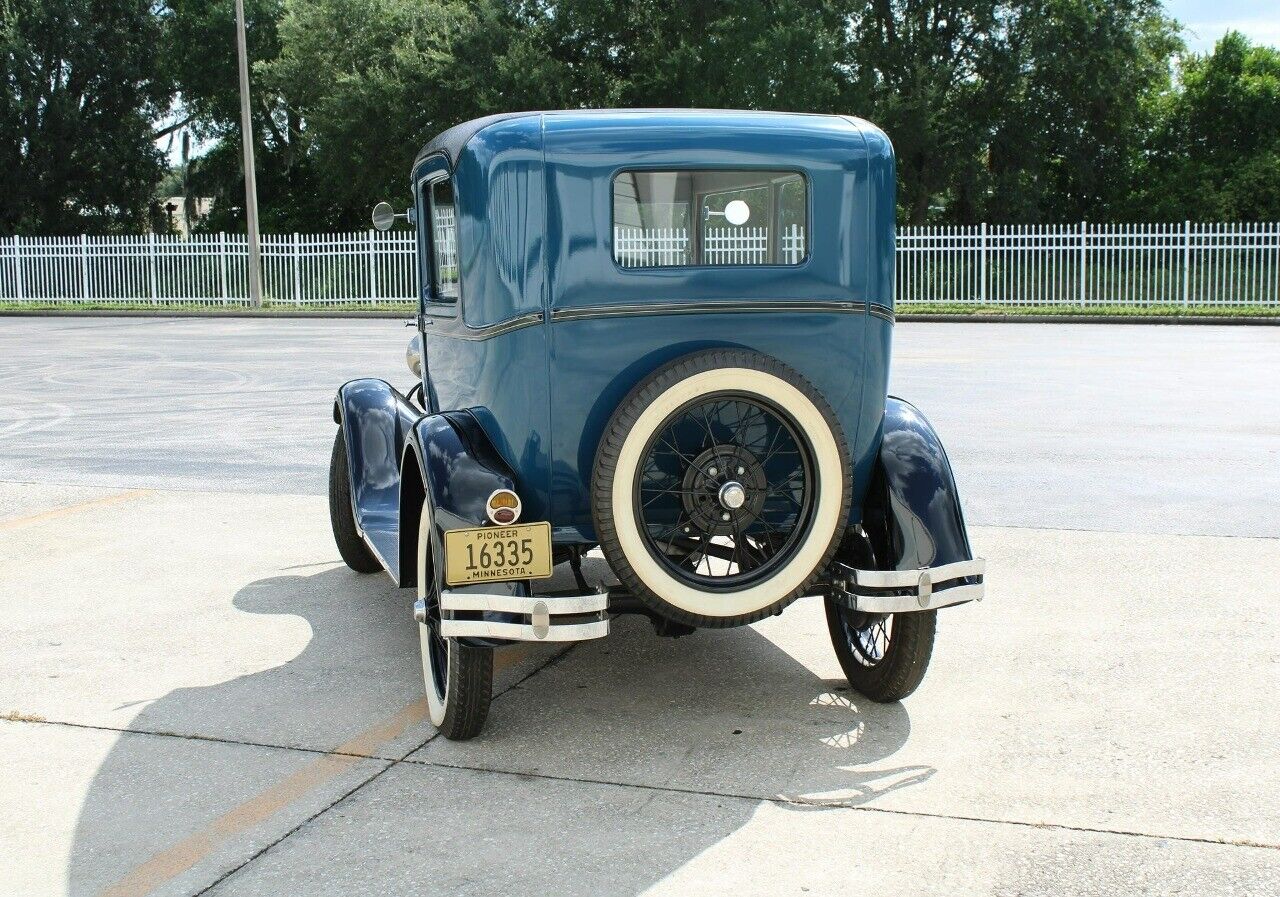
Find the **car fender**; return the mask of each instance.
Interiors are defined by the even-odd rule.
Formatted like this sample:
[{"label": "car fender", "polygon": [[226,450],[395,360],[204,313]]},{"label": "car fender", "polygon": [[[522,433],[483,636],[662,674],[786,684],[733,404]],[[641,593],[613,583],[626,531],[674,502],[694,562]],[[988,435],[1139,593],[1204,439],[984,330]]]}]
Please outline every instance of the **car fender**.
[{"label": "car fender", "polygon": [[[403,587],[417,586],[417,540],[424,508],[431,516],[432,558],[444,558],[444,533],[449,530],[484,526],[488,521],[487,506],[489,497],[498,489],[517,490],[514,472],[496,449],[474,415],[469,410],[426,415],[414,424],[404,451],[401,480],[400,559],[399,584]],[[451,591],[527,597],[531,591],[528,581],[508,581],[465,586],[448,586]],[[443,563],[434,563],[430,572],[437,590],[445,588]],[[520,622],[514,615],[486,611],[482,616],[495,622]],[[465,637],[462,642],[475,646],[500,646],[508,642]]]},{"label": "car fender", "polygon": [[396,549],[399,512],[400,462],[405,441],[422,412],[386,381],[375,379],[361,379],[348,382],[339,389],[334,404],[334,420],[341,426],[345,438],[352,501],[357,529],[393,578],[397,578],[398,557]]},{"label": "car fender", "polygon": [[913,570],[973,559],[957,487],[944,447],[932,425],[916,407],[901,399],[890,396],[886,404],[881,444],[863,514],[863,525],[870,539],[877,569]]}]

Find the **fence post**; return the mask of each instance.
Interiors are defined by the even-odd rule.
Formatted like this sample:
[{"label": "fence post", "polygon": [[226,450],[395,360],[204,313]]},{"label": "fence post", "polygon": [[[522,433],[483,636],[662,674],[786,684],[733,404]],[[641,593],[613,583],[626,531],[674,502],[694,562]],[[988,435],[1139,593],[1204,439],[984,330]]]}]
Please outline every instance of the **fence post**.
[{"label": "fence post", "polygon": [[375,231],[371,228],[368,232],[368,262],[370,289],[370,300],[376,303],[378,296],[377,267],[377,263],[375,251],[376,247],[375,240]]},{"label": "fence post", "polygon": [[219,235],[220,271],[220,279],[221,297],[225,305],[229,298],[228,291],[228,260],[226,238],[226,233],[222,231]]},{"label": "fence post", "polygon": [[294,300],[296,304],[301,305],[300,259],[300,239],[299,234],[295,232],[293,236],[292,268]]},{"label": "fence post", "polygon": [[1189,306],[1190,284],[1190,259],[1191,237],[1191,222],[1187,219],[1184,224],[1182,302],[1184,308]]},{"label": "fence post", "polygon": [[15,268],[16,297],[19,302],[25,301],[25,286],[20,248],[20,237],[15,234],[13,238],[13,245]]},{"label": "fence post", "polygon": [[988,238],[987,223],[985,221],[980,224],[980,271],[979,294],[979,303],[985,305],[987,298]]},{"label": "fence post", "polygon": [[1087,292],[1087,222],[1082,221],[1080,227],[1079,260],[1080,277],[1079,284],[1079,303],[1083,308],[1086,304]]},{"label": "fence post", "polygon": [[149,270],[150,296],[152,304],[156,303],[158,296],[157,247],[156,234],[153,232],[148,234],[149,256]]},{"label": "fence post", "polygon": [[88,259],[88,239],[86,234],[82,234],[80,238],[80,254],[82,286],[82,299],[88,301],[90,297]]}]

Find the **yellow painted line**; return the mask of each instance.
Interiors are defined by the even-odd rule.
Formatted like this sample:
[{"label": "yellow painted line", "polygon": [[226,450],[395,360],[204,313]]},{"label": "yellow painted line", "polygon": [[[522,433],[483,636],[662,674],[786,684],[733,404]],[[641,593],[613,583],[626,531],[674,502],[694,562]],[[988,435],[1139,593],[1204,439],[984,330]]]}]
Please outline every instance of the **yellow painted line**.
[{"label": "yellow painted line", "polygon": [[427,719],[427,705],[424,697],[410,704],[393,716],[336,748],[334,753],[322,756],[295,773],[217,818],[203,829],[156,855],[135,869],[118,883],[102,892],[103,897],[136,897],[147,894],[193,867],[208,856],[224,841],[259,824],[374,753],[379,746],[396,738],[409,727]]},{"label": "yellow painted line", "polygon": [[0,531],[7,531],[41,523],[45,521],[75,514],[90,509],[119,503],[152,494],[152,490],[136,489],[105,496],[23,517],[0,521]]}]

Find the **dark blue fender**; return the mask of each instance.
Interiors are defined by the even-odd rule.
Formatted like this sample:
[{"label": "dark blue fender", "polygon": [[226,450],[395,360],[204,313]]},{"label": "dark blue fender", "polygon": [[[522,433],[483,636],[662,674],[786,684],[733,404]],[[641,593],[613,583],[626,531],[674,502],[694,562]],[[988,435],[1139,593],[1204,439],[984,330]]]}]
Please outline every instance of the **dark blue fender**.
[{"label": "dark blue fender", "polygon": [[881,446],[864,509],[863,525],[871,541],[877,569],[908,570],[938,566],[973,558],[953,473],[941,441],[924,415],[910,403],[891,396],[886,403]]},{"label": "dark blue fender", "polygon": [[361,379],[346,383],[339,389],[334,406],[334,419],[343,429],[346,445],[357,528],[392,577],[399,581],[399,531],[401,474],[400,465],[405,441],[422,412],[384,380]]},{"label": "dark blue fender", "polygon": [[[403,559],[397,580],[402,587],[417,586],[417,543],[423,510],[431,515],[432,558],[444,558],[444,534],[447,530],[483,526],[487,521],[486,501],[496,489],[516,489],[514,473],[493,446],[486,433],[469,410],[426,415],[414,424],[404,451],[399,502],[401,507],[399,557]],[[516,581],[451,587],[451,591],[524,596],[531,594],[529,581]],[[520,622],[518,615],[484,612],[477,616],[496,622]],[[442,564],[435,564],[429,573],[437,590],[445,588]],[[508,642],[465,637],[462,642],[475,646],[500,646]]]}]

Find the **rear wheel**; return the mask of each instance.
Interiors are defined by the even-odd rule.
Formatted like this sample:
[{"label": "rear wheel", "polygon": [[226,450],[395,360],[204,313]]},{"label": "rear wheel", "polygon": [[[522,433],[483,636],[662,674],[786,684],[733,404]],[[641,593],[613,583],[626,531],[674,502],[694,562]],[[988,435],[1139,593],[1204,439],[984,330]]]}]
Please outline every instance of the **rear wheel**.
[{"label": "rear wheel", "polygon": [[829,630],[837,657],[852,688],[874,701],[884,703],[902,700],[914,692],[922,682],[930,661],[936,630],[936,610],[896,614],[870,614],[854,611],[827,599],[826,613]]},{"label": "rear wheel", "polygon": [[777,612],[805,592],[829,561],[843,533],[851,500],[847,449],[834,415],[820,394],[799,374],[770,357],[744,350],[712,350],[678,359],[647,378],[622,402],[606,430],[593,473],[593,517],[606,557],[624,585],[660,616],[690,626],[724,627],[749,623]]},{"label": "rear wheel", "polygon": [[361,573],[375,573],[383,567],[364,542],[356,526],[344,432],[340,426],[335,438],[331,458],[329,481],[329,505],[332,529],[337,547],[343,560],[351,569]]},{"label": "rear wheel", "polygon": [[424,503],[421,517],[417,557],[417,594],[425,619],[419,622],[421,656],[430,718],[442,735],[451,740],[467,740],[480,733],[486,719],[492,695],[493,649],[468,647],[440,634],[441,621],[438,595],[432,565],[431,519],[430,508]]}]

